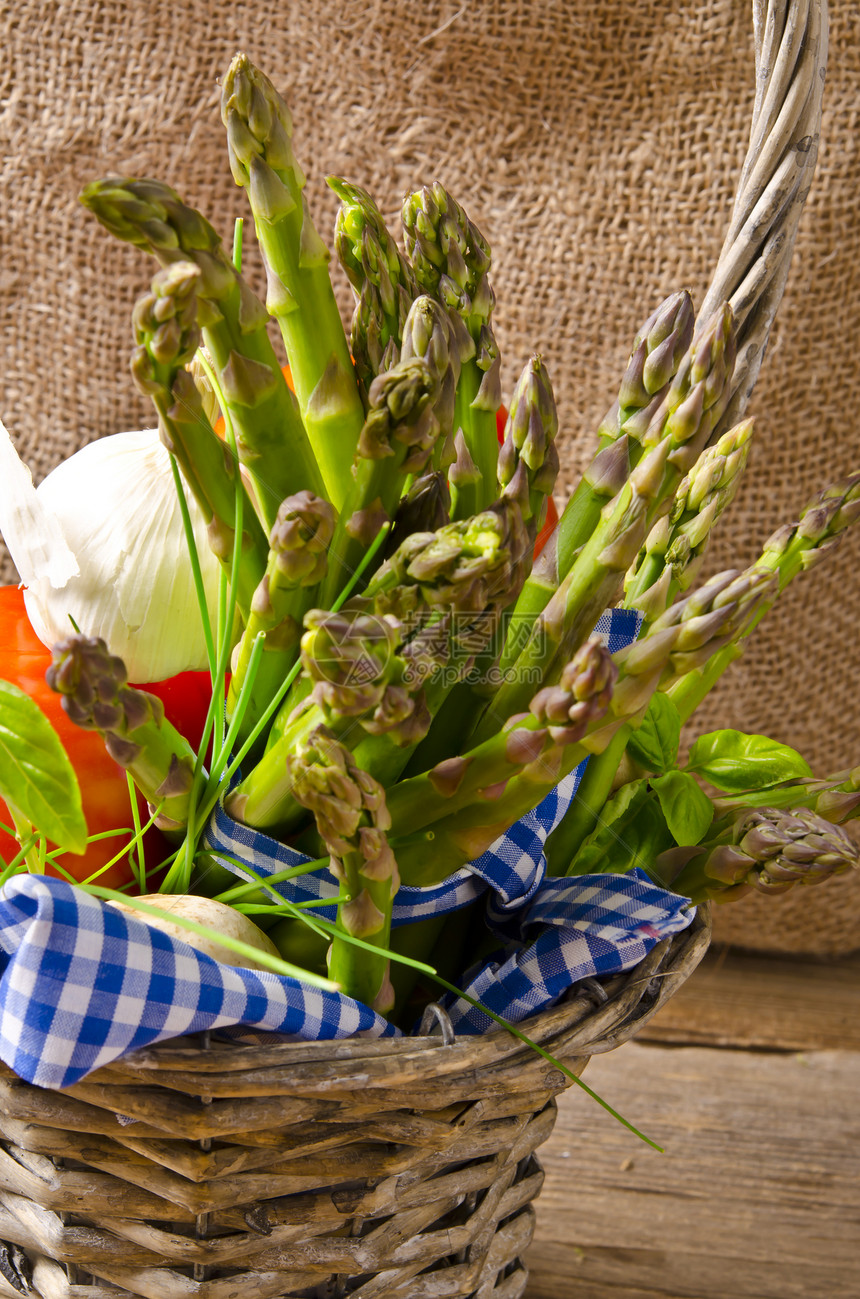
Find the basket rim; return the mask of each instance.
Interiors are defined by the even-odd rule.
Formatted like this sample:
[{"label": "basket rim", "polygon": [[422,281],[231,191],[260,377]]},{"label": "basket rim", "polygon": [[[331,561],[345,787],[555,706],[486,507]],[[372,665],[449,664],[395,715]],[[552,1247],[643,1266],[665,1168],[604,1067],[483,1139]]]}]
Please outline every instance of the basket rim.
[{"label": "basket rim", "polygon": [[[459,1036],[447,1042],[440,1033],[396,1038],[346,1038],[323,1041],[289,1040],[260,1044],[224,1040],[202,1034],[170,1039],[128,1054],[95,1070],[65,1092],[95,1084],[153,1086],[199,1093],[219,1077],[248,1084],[261,1094],[271,1093],[270,1084],[288,1073],[296,1091],[310,1087],[316,1092],[326,1077],[336,1081],[338,1089],[354,1091],[370,1087],[389,1088],[412,1079],[419,1082],[477,1070],[486,1075],[509,1071],[535,1055],[533,1048],[503,1028],[495,1028],[484,1034]],[[681,933],[660,941],[638,965],[601,985],[607,995],[596,1004],[591,994],[593,979],[574,985],[559,1003],[518,1023],[515,1027],[566,1067],[624,1044],[646,1023],[699,964],[710,942],[712,925],[709,905],[698,906],[693,923]],[[0,1071],[8,1077],[18,1077],[6,1065]]]}]

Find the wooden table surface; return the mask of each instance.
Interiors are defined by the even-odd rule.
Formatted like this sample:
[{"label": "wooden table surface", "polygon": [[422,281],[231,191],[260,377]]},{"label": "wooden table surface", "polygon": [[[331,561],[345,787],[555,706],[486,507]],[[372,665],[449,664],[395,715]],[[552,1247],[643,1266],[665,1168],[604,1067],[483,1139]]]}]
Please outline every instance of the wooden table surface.
[{"label": "wooden table surface", "polygon": [[752,956],[725,950],[714,951],[637,1041],[590,1062],[585,1077],[589,1085],[666,1151],[660,1155],[639,1141],[576,1088],[561,1097],[556,1131],[539,1153],[547,1179],[537,1206],[538,1226],[527,1260],[531,1275],[525,1299],[860,1299],[860,954],[832,963]]}]

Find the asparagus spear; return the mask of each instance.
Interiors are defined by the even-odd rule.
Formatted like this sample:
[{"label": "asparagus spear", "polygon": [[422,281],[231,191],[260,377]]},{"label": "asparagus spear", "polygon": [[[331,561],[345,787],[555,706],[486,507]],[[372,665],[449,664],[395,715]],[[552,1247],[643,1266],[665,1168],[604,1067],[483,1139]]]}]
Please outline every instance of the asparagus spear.
[{"label": "asparagus spear", "polygon": [[206,418],[214,428],[222,414],[219,398],[211,377],[207,370],[207,366],[213,368],[212,360],[205,347],[201,346],[194,354],[186,366],[198,391]]},{"label": "asparagus spear", "polygon": [[[679,711],[683,723],[687,721],[730,664],[743,654],[745,638],[749,636],[791,580],[798,574],[813,567],[838,542],[841,532],[860,517],[860,474],[855,474],[824,490],[811,500],[798,523],[779,528],[766,544],[763,553],[751,570],[773,573],[771,589],[758,605],[754,616],[740,628],[739,633],[703,662],[677,662],[675,674],[661,685]],[[553,860],[561,863],[573,860],[579,847],[593,828],[611,788],[630,732],[629,728],[614,738],[611,748],[590,763],[578,793],[578,800],[552,838]],[[832,795],[823,789],[816,810],[821,814],[851,814],[855,805],[850,785]]]},{"label": "asparagus spear", "polygon": [[471,677],[487,654],[492,660],[502,611],[518,592],[527,563],[528,539],[517,502],[502,500],[496,506],[471,520],[455,522],[429,534],[413,534],[378,572],[367,589],[378,611],[393,611],[406,626],[420,629],[409,645],[413,676],[427,681],[426,702],[433,721],[432,732],[414,751],[394,753],[366,740],[355,750],[362,763],[387,784],[398,778],[408,762],[409,770],[420,772],[459,748],[468,729],[462,708],[470,703],[471,691],[461,689],[466,673]]},{"label": "asparagus spear", "polygon": [[409,834],[439,819],[449,817],[479,797],[489,801],[506,800],[505,789],[508,781],[532,763],[539,766],[551,748],[576,744],[607,714],[617,671],[608,651],[599,642],[587,642],[566,666],[558,686],[539,691],[530,703],[530,715],[463,755],[445,758],[427,772],[396,783],[389,791],[388,804],[392,820],[392,836]]},{"label": "asparagus spear", "polygon": [[422,726],[407,743],[393,743],[388,735],[370,734],[359,739],[353,750],[358,763],[388,788],[399,778],[423,740],[442,699],[450,688],[450,682],[469,660],[469,649],[462,644],[463,636],[455,621],[455,615],[448,612],[418,622],[418,628],[401,650],[406,665],[404,674],[412,693],[421,692],[421,710]]},{"label": "asparagus spear", "polygon": [[196,754],[189,743],[165,717],[162,702],[149,692],[128,686],[125,666],[121,658],[110,654],[103,639],[74,635],[54,646],[52,664],[45,675],[49,686],[62,696],[62,705],[70,720],[83,729],[99,731],[112,758],[131,775],[155,815],[155,825],[164,832],[180,831],[186,825]]},{"label": "asparagus spear", "polygon": [[471,356],[473,345],[462,319],[458,315],[449,313],[442,305],[426,294],[421,294],[413,303],[408,313],[402,335],[401,358],[418,357],[427,362],[439,377],[439,390],[434,402],[434,412],[440,429],[433,453],[433,466],[438,469],[448,468],[455,458],[453,431],[457,387],[463,362]]},{"label": "asparagus spear", "polygon": [[620,492],[641,455],[640,439],[662,407],[672,382],[692,344],[695,311],[687,290],[671,294],[652,314],[637,333],[617,401],[600,425],[598,448],[539,557],[518,601],[500,664],[501,673],[507,672],[517,660],[533,623],[571,567],[575,556],[597,527],[603,506]]},{"label": "asparagus spear", "polygon": [[[455,428],[462,428],[468,452],[480,476],[480,493],[477,498],[478,508],[486,508],[495,498],[498,449],[494,416],[501,402],[499,353],[490,320],[495,298],[488,279],[491,257],[488,242],[464,211],[438,182],[408,196],[403,205],[402,220],[407,248],[419,287],[463,319],[474,346],[474,354],[463,362],[457,393]],[[467,517],[473,503],[471,492],[462,504],[462,512],[454,509],[453,518]]]},{"label": "asparagus spear", "polygon": [[404,326],[402,359],[372,382],[368,396],[369,407],[358,443],[349,487],[331,543],[327,577],[321,595],[321,604],[331,605],[383,524],[396,512],[407,476],[422,473],[440,438],[450,436],[455,384],[460,365],[455,333],[446,312],[425,295],[412,302]]},{"label": "asparagus spear", "polygon": [[621,492],[630,474],[630,462],[627,436],[623,435],[595,455],[562,513],[559,521],[534,564],[509,619],[507,634],[499,665],[500,676],[504,676],[512,668],[527,642],[534,623],[570,569],[576,555],[598,526],[603,508]]},{"label": "asparagus spear", "polygon": [[[385,835],[390,823],[384,789],[354,762],[350,753],[326,728],[317,728],[286,762],[296,800],[313,813],[319,833],[329,853],[331,870],[346,891],[347,899],[338,904],[337,927],[345,934],[383,948],[388,946],[393,898],[399,886],[396,862]],[[344,994],[358,999],[383,1014],[390,1010],[395,999],[389,976],[389,960],[381,953],[377,955],[335,936],[328,953],[328,974]]]},{"label": "asparagus spear", "polygon": [[346,608],[338,614],[316,609],[306,614],[301,649],[304,676],[311,688],[309,696],[296,707],[285,728],[254,768],[227,798],[225,806],[232,817],[256,828],[278,826],[285,832],[297,829],[300,819],[290,777],[289,758],[321,724],[352,750],[364,735],[385,736],[389,744],[413,745],[425,733],[430,720],[422,690],[423,681],[415,679],[409,659],[402,654],[402,626],[392,617]]},{"label": "asparagus spear", "polygon": [[[760,611],[774,595],[777,583],[771,571],[760,565],[753,565],[742,573],[731,570],[716,575],[697,591],[676,603],[652,625],[671,625],[678,615],[686,622],[702,620],[708,634],[701,648],[689,638],[686,648],[673,650],[660,689],[666,689],[666,682],[686,673],[695,675],[703,664],[725,652],[731,653]],[[594,830],[604,806],[614,786],[627,744],[639,719],[632,712],[630,718],[617,728],[608,745],[589,759],[574,802],[548,841],[548,857],[551,874],[565,874],[585,840]],[[628,651],[621,651],[618,657],[623,657]],[[644,643],[648,640],[647,624]]]},{"label": "asparagus spear", "polygon": [[377,609],[407,618],[418,609],[480,614],[491,606],[504,606],[514,598],[522,583],[527,557],[527,536],[518,504],[504,500],[470,519],[451,522],[434,533],[415,533],[378,569],[366,588],[365,595],[374,600]]},{"label": "asparagus spear", "polygon": [[[454,681],[434,678],[437,668],[448,665],[452,679],[474,652],[468,643],[459,649],[460,629],[451,629],[450,618],[461,615],[471,633],[474,622],[504,603],[517,589],[523,526],[517,506],[505,501],[475,519],[447,526],[436,533],[414,534],[375,574],[364,595],[336,615],[311,610],[302,642],[303,679],[311,695],[301,702],[260,761],[227,800],[227,810],[237,819],[256,827],[298,828],[296,808],[286,773],[286,757],[317,725],[326,724],[359,756],[364,767],[394,780],[421,737]],[[414,634],[406,647],[404,637]]]},{"label": "asparagus spear", "polygon": [[673,601],[679,591],[689,587],[700,569],[713,525],[735,497],[749,453],[754,421],[747,419],[726,432],[716,443],[706,448],[678,488],[670,513],[658,521],[650,531],[641,551],[625,577],[624,607],[640,609],[648,617],[653,617]]},{"label": "asparagus spear", "polygon": [[[703,560],[712,526],[733,498],[750,449],[753,422],[748,419],[728,431],[711,447],[707,447],[677,490],[671,512],[654,525],[625,579],[625,608],[637,608],[653,619],[690,585]],[[574,805],[552,835],[548,849],[551,866],[570,863],[598,820],[599,814],[612,789],[633,727],[623,727],[602,754],[591,758],[579,785]]]},{"label": "asparagus spear", "polygon": [[559,462],[555,439],[559,428],[554,394],[541,358],[535,355],[527,363],[515,387],[505,431],[505,439],[498,457],[498,483],[502,493],[519,500],[524,520],[532,524],[531,530],[536,533],[545,517],[547,497],[552,494],[559,468]]},{"label": "asparagus spear", "polygon": [[641,446],[627,433],[627,421],[639,440],[663,405],[671,384],[692,343],[694,311],[689,292],[683,291],[669,296],[648,319],[635,337],[630,359],[615,405],[600,426],[598,449],[584,473],[527,580],[512,617],[506,644],[499,664],[502,675],[511,670],[526,641],[533,624],[570,569],[576,555],[597,528],[604,505],[621,491],[631,471],[641,456]]},{"label": "asparagus spear", "polygon": [[[857,485],[860,475],[856,475],[820,494],[811,502],[800,524],[779,529],[751,570],[771,571],[776,575],[769,594],[759,605],[754,619],[743,630],[702,665],[679,666],[678,675],[662,684],[679,711],[686,722],[728,666],[743,653],[742,640],[752,632],[790,580],[805,567],[811,567],[838,539],[838,533],[859,514]],[[578,791],[576,802],[554,834],[551,845],[554,864],[571,862],[585,838],[590,834],[614,783],[632,727],[617,735],[608,749],[590,762]],[[720,448],[730,447],[738,428],[745,440],[748,420],[727,433],[699,459],[704,475],[695,474],[692,494],[679,489],[678,501],[684,506],[681,519],[699,496],[707,511],[709,498],[705,485],[709,480],[709,464],[716,475]],[[642,607],[659,608],[667,586],[658,579],[657,600],[653,599],[654,587],[636,602]],[[724,470],[738,463],[737,454],[749,445],[744,439],[740,448],[730,449]],[[716,485],[717,496],[731,484]]]},{"label": "asparagus spear", "polygon": [[690,293],[684,290],[672,294],[664,300],[642,325],[636,336],[616,401],[601,423],[598,432],[601,450],[627,432],[626,423],[632,419],[631,436],[647,428],[692,341],[695,322],[695,310]]},{"label": "asparagus spear", "polygon": [[652,624],[643,638],[611,656],[618,672],[605,720],[590,723],[578,743],[554,746],[508,781],[502,798],[495,802],[479,798],[432,822],[419,832],[391,839],[403,879],[408,884],[429,884],[481,854],[517,819],[530,810],[585,758],[604,749],[623,725],[640,721],[661,681],[674,676],[683,664],[702,661],[742,634],[775,584],[774,575],[766,570],[724,573],[674,605]]},{"label": "asparagus spear", "polygon": [[688,352],[643,441],[649,446],[618,495],[604,507],[598,526],[577,555],[573,565],[532,626],[528,639],[474,734],[479,742],[506,718],[524,709],[536,678],[550,684],[574,649],[584,641],[604,609],[616,602],[622,588],[624,574],[634,560],[650,528],[706,444],[722,408],[735,350],[732,310],[726,303]]},{"label": "asparagus spear", "polygon": [[243,620],[247,624],[254,590],[265,568],[266,540],[232,459],[204,413],[201,398],[190,374],[184,367],[198,349],[196,288],[202,274],[192,262],[176,262],[153,277],[151,293],[140,299],[134,308],[133,319],[137,345],[130,364],[136,385],[151,397],[158,413],[160,439],[175,458],[206,519],[210,546],[229,573],[232,564],[237,493],[242,494],[242,558],[235,584],[236,602]]},{"label": "asparagus spear", "polygon": [[[391,615],[398,620],[406,637],[426,623],[452,615],[458,622],[449,638],[454,661],[445,683],[431,683],[433,696],[429,708],[435,714],[460,668],[485,647],[496,626],[499,612],[519,591],[525,566],[526,535],[517,504],[504,501],[473,519],[449,524],[434,532],[411,534],[374,574],[361,599],[379,616]],[[285,729],[276,719],[272,732],[280,738]]]},{"label": "asparagus spear", "polygon": [[731,815],[765,804],[784,807],[794,804],[806,806],[830,822],[842,824],[860,815],[860,766],[850,770],[844,770],[825,779],[795,778],[760,791],[750,791],[737,795],[719,795],[712,800],[718,814]]},{"label": "asparagus spear", "polygon": [[[808,571],[837,545],[842,532],[860,519],[860,473],[855,473],[831,485],[815,496],[804,509],[798,522],[780,527],[767,542],[756,566],[774,573],[777,577],[771,595],[758,609],[755,618],[744,631],[744,637],[750,635],[784,589],[801,572]],[[731,643],[704,664],[678,675],[663,686],[675,704],[683,721],[687,721],[723,673],[743,652],[743,644]]]},{"label": "asparagus spear", "polygon": [[726,902],[753,889],[766,894],[780,894],[798,885],[805,886],[820,883],[827,878],[860,867],[860,850],[845,831],[804,806],[790,810],[765,807],[716,821],[705,843],[692,848],[675,848],[661,854],[654,863],[655,878],[669,881],[673,889],[696,902],[709,898]]},{"label": "asparagus spear", "polygon": [[860,765],[847,772],[843,772],[827,781],[815,801],[814,810],[828,820],[841,824],[860,815]]},{"label": "asparagus spear", "polygon": [[402,653],[402,629],[394,618],[347,609],[337,614],[319,610],[310,611],[305,620],[306,631],[302,639],[302,660],[305,673],[313,683],[312,699],[323,714],[328,725],[342,725],[345,719],[359,718],[364,731],[377,735],[386,734],[405,744],[414,742],[426,729],[427,721],[420,696]]},{"label": "asparagus spear", "polygon": [[417,293],[415,278],[410,263],[401,253],[386,227],[379,209],[366,191],[330,175],[326,182],[342,201],[335,226],[335,250],[353,288],[357,299],[349,341],[357,375],[364,394],[368,392],[375,377],[398,361],[407,314]]},{"label": "asparagus spear", "polygon": [[479,512],[485,495],[482,475],[469,450],[462,428],[458,428],[454,440],[454,457],[448,472],[448,481],[450,492],[450,516],[453,521],[470,517]]},{"label": "asparagus spear", "polygon": [[265,527],[270,528],[283,497],[301,489],[322,492],[322,481],[294,398],[288,388],[266,330],[268,317],[265,309],[230,262],[213,227],[168,186],[156,181],[110,178],[89,184],[81,193],[81,201],[114,236],[152,253],[164,267],[178,261],[192,261],[202,273],[198,286],[198,322],[220,382],[236,437],[239,458],[253,476],[257,506]]},{"label": "asparagus spear", "polygon": [[439,389],[439,378],[425,360],[413,357],[404,359],[372,380],[368,395],[368,410],[357,447],[351,479],[331,542],[328,571],[321,595],[321,603],[330,606],[356,568],[368,546],[395,512],[408,475],[423,472],[427,465],[440,430],[432,405]]},{"label": "asparagus spear", "polygon": [[632,427],[640,438],[657,413],[682,362],[687,356],[693,338],[694,308],[688,291],[672,294],[656,309],[637,333],[616,405],[601,425],[598,449],[568,503],[523,592],[517,612],[521,620],[533,618],[544,607],[550,595],[569,570],[574,557],[596,527],[604,504],[619,492],[640,455],[639,446],[626,431],[626,420],[637,418]]},{"label": "asparagus spear", "polygon": [[306,180],[292,152],[292,117],[272,83],[241,53],[234,58],[223,83],[221,112],[227,135],[229,159],[235,182],[246,190],[268,276],[267,309],[278,320],[288,357],[303,422],[315,451],[329,498],[340,509],[349,483],[349,469],[364,419],[364,410],[328,271],[329,254],[314,227],[303,191]]},{"label": "asparagus spear", "polygon": [[[559,595],[560,588],[577,565],[580,577],[598,578],[598,570],[593,568],[598,537],[624,523],[631,540],[665,509],[682,476],[706,444],[717,419],[721,416],[736,349],[734,322],[727,303],[707,323],[700,338],[691,343],[669,383],[657,390],[656,411],[649,405],[646,425],[635,428],[641,443],[632,442],[626,431],[614,439],[605,439],[533,569],[514,612],[499,668],[503,677],[519,676],[529,665],[534,653],[534,639],[546,643],[541,614]],[[646,519],[638,509],[634,517],[610,519],[611,510],[629,505],[630,465],[641,468],[643,477],[650,478],[654,471],[662,473],[662,481],[652,483]],[[616,602],[621,586],[607,571],[605,583],[595,588],[605,607]],[[677,337],[671,335],[674,349],[688,336],[682,302],[675,307],[680,316]],[[576,582],[578,593],[570,592],[574,603],[584,591]]]},{"label": "asparagus spear", "polygon": [[316,602],[316,597],[327,568],[327,554],[335,527],[335,511],[328,501],[309,492],[302,492],[284,499],[269,537],[268,560],[265,571],[254,593],[242,638],[234,651],[231,679],[227,699],[228,716],[233,714],[243,687],[257,636],[264,634],[264,647],[245,712],[239,726],[237,739],[243,742],[254,728],[297,659],[303,619]]},{"label": "asparagus spear", "polygon": [[[860,517],[860,474],[855,474],[829,487],[812,499],[797,523],[779,528],[766,544],[762,555],[748,572],[772,573],[771,586],[756,608],[753,616],[743,623],[733,637],[704,660],[676,660],[674,673],[661,686],[679,710],[682,722],[687,721],[729,665],[743,654],[744,643],[790,581],[816,564],[838,543],[841,532]],[[570,862],[587,835],[591,832],[611,787],[629,735],[630,729],[616,736],[610,749],[589,764],[575,804],[553,837],[553,859],[559,862]],[[855,804],[849,776],[847,787],[831,794],[823,788],[815,810],[824,815],[852,815]]]},{"label": "asparagus spear", "polygon": [[445,526],[449,521],[450,498],[445,475],[442,470],[434,470],[415,479],[399,501],[383,551],[386,558],[398,550],[405,539],[417,532],[434,532]]},{"label": "asparagus spear", "polygon": [[[737,327],[730,304],[726,302],[705,322],[685,353],[654,414],[647,422],[642,412],[639,422],[634,417],[625,421],[625,431],[645,449],[668,437],[673,444],[669,462],[680,475],[688,472],[708,442],[728,403],[730,384],[737,352]],[[675,476],[671,486],[672,494],[679,483]]]},{"label": "asparagus spear", "polygon": [[617,497],[605,507],[600,524],[565,578],[534,623],[522,651],[497,690],[474,734],[477,743],[493,733],[506,719],[524,710],[537,683],[552,684],[554,664],[559,666],[583,642],[615,594],[647,531],[648,513],[663,478],[667,446],[665,442],[653,450],[633,472]]},{"label": "asparagus spear", "polygon": [[[558,456],[554,441],[558,426],[554,396],[541,357],[533,356],[526,365],[514,390],[504,443],[499,456],[498,471],[502,499],[515,503],[526,525],[525,550],[529,555],[558,471]],[[430,766],[450,751],[454,736],[469,734],[485,706],[487,696],[508,664],[495,668],[500,656],[516,638],[499,625],[487,628],[486,646],[478,653],[467,679],[455,685],[443,706],[436,725],[414,761]],[[462,434],[458,432],[458,452],[466,452]],[[449,475],[453,483],[460,464],[459,459]]]}]

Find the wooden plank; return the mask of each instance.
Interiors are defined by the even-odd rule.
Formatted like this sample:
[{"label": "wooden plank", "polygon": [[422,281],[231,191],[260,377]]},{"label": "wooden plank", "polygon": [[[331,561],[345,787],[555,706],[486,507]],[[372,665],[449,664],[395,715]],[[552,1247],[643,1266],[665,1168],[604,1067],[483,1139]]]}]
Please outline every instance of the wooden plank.
[{"label": "wooden plank", "polygon": [[802,1055],[631,1045],[591,1061],[587,1073],[588,1084],[667,1151],[662,1155],[650,1150],[575,1089],[559,1099],[559,1121],[552,1137],[539,1153],[548,1177],[537,1205],[538,1229],[527,1259],[531,1275],[526,1299],[727,1299],[847,1299],[860,1294],[860,1121],[857,1104],[860,1054],[823,1051]]},{"label": "wooden plank", "polygon": [[724,947],[710,952],[688,981],[643,1028],[638,1041],[791,1050],[860,1050],[860,954],[834,962],[771,957],[744,953]]}]

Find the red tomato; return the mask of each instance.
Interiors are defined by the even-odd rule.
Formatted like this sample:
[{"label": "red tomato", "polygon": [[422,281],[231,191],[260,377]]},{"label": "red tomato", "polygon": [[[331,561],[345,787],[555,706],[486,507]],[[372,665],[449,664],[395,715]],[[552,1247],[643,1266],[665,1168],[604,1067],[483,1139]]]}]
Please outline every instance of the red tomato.
[{"label": "red tomato", "polygon": [[190,743],[196,752],[199,748],[211,696],[211,679],[208,671],[187,671],[161,682],[147,683],[139,687],[157,696],[163,703],[166,717]]},{"label": "red tomato", "polygon": [[[58,695],[48,687],[44,677],[53,657],[32,630],[24,605],[23,592],[14,586],[0,587],[0,677],[20,687],[35,700],[55,728],[76,771],[81,789],[84,813],[90,835],[132,825],[126,774],[109,756],[100,735],[80,729],[67,718]],[[155,693],[166,693],[165,713],[193,742],[200,737],[209,697],[207,673],[187,673],[170,681],[145,687]],[[123,837],[117,836],[91,843],[83,855],[64,853],[59,859],[65,870],[79,880],[84,881],[119,852]],[[145,842],[147,870],[153,869],[170,852],[165,840],[156,830],[148,831]],[[134,879],[127,863],[123,859],[95,881],[106,887],[118,887]],[[12,837],[0,831],[0,853],[7,862],[15,856],[19,847]],[[6,804],[0,800],[0,822],[12,824]],[[198,679],[206,679],[205,705]],[[144,802],[140,800],[142,820],[148,819]],[[49,867],[49,874],[61,874]]]},{"label": "red tomato", "polygon": [[534,558],[537,558],[555,528],[558,521],[558,512],[553,497],[549,496],[547,499],[547,508],[544,523],[536,539],[534,551]]}]

